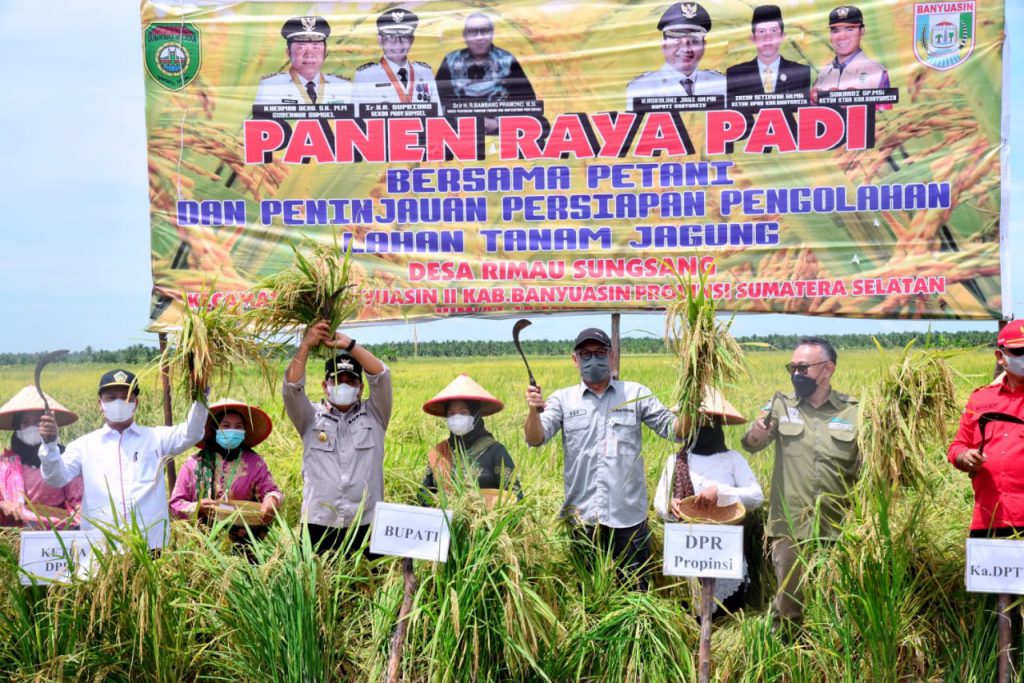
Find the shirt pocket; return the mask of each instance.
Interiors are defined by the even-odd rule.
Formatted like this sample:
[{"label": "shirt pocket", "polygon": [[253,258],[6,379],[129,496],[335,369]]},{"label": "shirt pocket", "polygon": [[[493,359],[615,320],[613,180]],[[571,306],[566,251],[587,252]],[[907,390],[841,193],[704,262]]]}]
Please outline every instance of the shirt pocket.
[{"label": "shirt pocket", "polygon": [[314,422],[313,429],[309,436],[309,448],[314,451],[325,452],[334,452],[337,441],[337,425],[334,421],[323,417],[318,417]]},{"label": "shirt pocket", "polygon": [[363,452],[373,448],[376,444],[374,424],[367,416],[362,416],[352,422],[349,426],[349,432],[353,448],[358,451]]},{"label": "shirt pocket", "polygon": [[779,420],[778,425],[778,433],[783,437],[790,439],[794,439],[801,436],[804,432],[805,428],[805,424],[801,421],[800,422],[785,420]]},{"label": "shirt pocket", "polygon": [[835,418],[828,423],[828,432],[831,438],[831,442],[833,453],[843,460],[853,460],[858,456],[857,437],[857,431],[855,426],[851,423],[845,420],[839,418]]}]

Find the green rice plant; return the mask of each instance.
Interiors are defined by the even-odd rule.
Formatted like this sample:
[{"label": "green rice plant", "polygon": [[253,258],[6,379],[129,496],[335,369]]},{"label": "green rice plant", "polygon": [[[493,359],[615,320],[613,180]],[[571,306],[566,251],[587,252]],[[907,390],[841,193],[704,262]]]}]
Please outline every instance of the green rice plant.
[{"label": "green rice plant", "polygon": [[[666,312],[665,336],[667,349],[677,361],[677,376],[673,396],[681,416],[695,417],[698,413],[706,388],[719,388],[741,376],[747,370],[742,349],[729,332],[732,321],[722,322],[716,316],[717,302],[710,294],[708,275],[702,271],[695,280],[692,275],[676,275],[681,294],[668,304]],[[695,422],[690,425],[691,430],[696,428]]]},{"label": "green rice plant", "polygon": [[867,387],[861,400],[860,423],[858,446],[871,487],[920,486],[924,481],[922,466],[931,456],[929,446],[937,442],[946,443],[950,425],[957,412],[953,372],[942,353],[930,350],[916,351],[912,342],[904,348],[899,359],[884,370],[880,381]]},{"label": "green rice plant", "polygon": [[256,313],[257,326],[264,338],[272,338],[294,331],[297,327],[310,326],[321,320],[327,320],[332,331],[358,313],[360,303],[351,268],[351,251],[346,251],[341,258],[336,234],[332,246],[314,243],[309,249],[309,256],[304,255],[296,245],[291,245],[293,252],[292,268],[284,269],[264,280],[260,286],[274,291],[274,297],[270,303]]},{"label": "green rice plant", "polygon": [[[181,393],[193,401],[205,401],[205,389],[210,387],[216,379],[230,387],[239,368],[256,368],[270,387],[274,382],[268,360],[270,349],[249,332],[249,316],[243,313],[240,304],[226,307],[201,305],[196,308],[183,307],[180,329],[169,334],[169,342],[159,360],[160,366],[168,369],[172,376],[177,378]],[[209,291],[200,296],[201,303],[208,301]]]},{"label": "green rice plant", "polygon": [[453,511],[448,562],[435,564],[429,575],[421,577],[406,644],[403,671],[406,680],[417,679],[416,672],[426,681],[550,680],[539,664],[542,654],[549,649],[558,630],[557,615],[540,588],[548,580],[541,572],[544,540],[528,533],[541,527],[534,511],[525,501],[496,506],[495,510],[487,510],[480,495],[461,495],[457,487],[450,498],[442,494],[440,504]]}]

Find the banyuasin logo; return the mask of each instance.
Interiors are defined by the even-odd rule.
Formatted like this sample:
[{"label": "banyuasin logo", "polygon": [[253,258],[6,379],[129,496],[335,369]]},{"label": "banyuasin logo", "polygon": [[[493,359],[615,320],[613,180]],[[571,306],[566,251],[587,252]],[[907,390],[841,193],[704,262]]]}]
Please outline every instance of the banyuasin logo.
[{"label": "banyuasin logo", "polygon": [[148,26],[144,32],[144,46],[146,67],[149,75],[161,85],[170,90],[181,90],[195,78],[199,71],[201,61],[200,38],[199,31],[190,23],[156,23]]},{"label": "banyuasin logo", "polygon": [[952,69],[962,64],[973,52],[975,45],[975,20],[976,2],[927,2],[914,4],[915,23],[914,51],[918,61],[933,69],[944,71]]}]

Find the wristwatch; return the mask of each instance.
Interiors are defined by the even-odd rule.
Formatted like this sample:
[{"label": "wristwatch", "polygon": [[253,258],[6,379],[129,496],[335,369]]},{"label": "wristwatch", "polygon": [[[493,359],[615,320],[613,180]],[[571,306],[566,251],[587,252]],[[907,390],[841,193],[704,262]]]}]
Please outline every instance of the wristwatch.
[{"label": "wristwatch", "polygon": [[349,344],[345,347],[345,351],[347,352],[351,352],[357,343],[355,338],[351,338]]}]

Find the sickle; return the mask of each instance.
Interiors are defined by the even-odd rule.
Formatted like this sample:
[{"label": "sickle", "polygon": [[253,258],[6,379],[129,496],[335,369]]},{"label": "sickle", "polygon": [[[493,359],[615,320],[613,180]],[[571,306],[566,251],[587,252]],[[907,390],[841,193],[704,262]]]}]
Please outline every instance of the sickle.
[{"label": "sickle", "polygon": [[[520,344],[519,335],[521,331],[532,324],[530,320],[526,319],[520,319],[514,324],[513,331],[513,340],[515,347],[521,356],[528,373],[529,382],[531,386],[537,386],[534,376]],[[543,412],[543,408],[539,408],[537,412]]]},{"label": "sickle", "polygon": [[41,388],[41,374],[44,367],[50,363],[59,360],[69,353],[69,350],[63,349],[44,354],[37,362],[34,373],[34,381],[36,389],[43,402],[45,411],[50,412],[47,398]]}]

